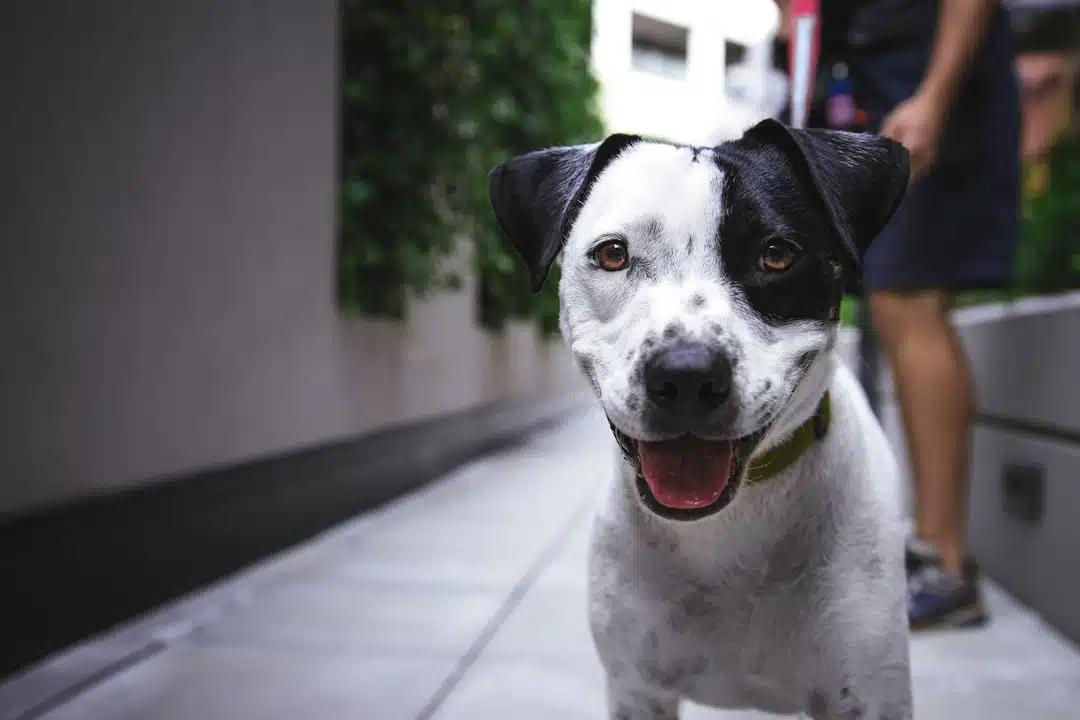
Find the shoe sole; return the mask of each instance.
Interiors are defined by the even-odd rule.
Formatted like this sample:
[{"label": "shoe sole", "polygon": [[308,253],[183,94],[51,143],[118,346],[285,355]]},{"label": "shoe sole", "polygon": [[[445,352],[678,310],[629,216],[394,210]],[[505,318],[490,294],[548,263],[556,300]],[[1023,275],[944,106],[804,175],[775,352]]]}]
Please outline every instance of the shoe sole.
[{"label": "shoe sole", "polygon": [[916,634],[926,632],[950,630],[976,629],[986,626],[989,622],[989,616],[980,603],[958,609],[940,618],[915,625],[911,625],[911,633]]}]

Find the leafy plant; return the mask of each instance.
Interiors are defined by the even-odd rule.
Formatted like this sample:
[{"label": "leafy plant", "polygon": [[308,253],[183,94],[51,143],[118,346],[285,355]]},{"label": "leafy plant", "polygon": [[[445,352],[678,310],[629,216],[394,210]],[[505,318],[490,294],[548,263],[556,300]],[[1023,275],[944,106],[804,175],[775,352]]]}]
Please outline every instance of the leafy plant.
[{"label": "leafy plant", "polygon": [[591,3],[587,0],[562,0],[514,5],[493,0],[442,0],[436,3],[406,0],[343,0],[344,73],[339,291],[341,306],[369,314],[402,317],[406,290],[422,292],[454,282],[441,268],[442,260],[453,250],[455,237],[469,237],[475,246],[474,260],[478,281],[478,317],[485,326],[498,329],[508,318],[533,316],[546,333],[557,328],[557,268],[540,296],[533,297],[523,268],[497,228],[488,200],[487,170],[507,157],[543,147],[596,140],[603,130],[594,106],[597,85],[590,73]]},{"label": "leafy plant", "polygon": [[1045,159],[1044,173],[1045,183],[1040,190],[1025,199],[1021,240],[1018,252],[1016,275],[1016,292],[1020,294],[1045,294],[1080,288],[1080,135],[1069,131],[1059,138]]}]

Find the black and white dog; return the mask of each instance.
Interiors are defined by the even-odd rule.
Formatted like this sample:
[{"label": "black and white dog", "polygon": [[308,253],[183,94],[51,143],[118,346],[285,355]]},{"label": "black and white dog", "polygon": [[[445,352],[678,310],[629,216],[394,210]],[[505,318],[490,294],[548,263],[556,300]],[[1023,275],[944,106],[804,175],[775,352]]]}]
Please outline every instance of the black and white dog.
[{"label": "black and white dog", "polygon": [[599,398],[623,454],[622,471],[605,496],[594,530],[590,562],[590,608],[593,637],[607,674],[610,719],[675,720],[681,699],[719,708],[750,708],[823,720],[908,720],[912,715],[899,482],[892,452],[855,379],[834,353],[841,293],[871,241],[891,217],[908,187],[907,153],[899,143],[869,135],[793,129],[765,120],[734,141],[710,148],[682,147],[616,134],[595,145],[546,149],[510,159],[490,172],[490,188],[495,215],[539,286],[561,253],[561,330]]}]

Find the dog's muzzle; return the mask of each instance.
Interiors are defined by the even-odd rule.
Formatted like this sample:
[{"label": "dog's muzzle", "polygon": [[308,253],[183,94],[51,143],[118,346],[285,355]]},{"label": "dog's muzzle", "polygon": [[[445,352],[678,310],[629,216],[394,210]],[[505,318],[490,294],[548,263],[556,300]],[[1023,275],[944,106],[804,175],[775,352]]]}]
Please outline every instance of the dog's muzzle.
[{"label": "dog's muzzle", "polygon": [[733,387],[733,367],[729,356],[724,349],[698,341],[680,340],[658,350],[646,359],[643,374],[646,403],[644,411],[646,422],[663,440],[646,441],[633,439],[612,426],[616,439],[637,471],[639,490],[645,503],[658,514],[682,519],[711,514],[727,504],[733,496],[744,460],[754,448],[742,440],[718,438],[716,429],[725,425],[724,417],[729,414]]},{"label": "dog's muzzle", "polygon": [[614,436],[625,458],[634,467],[636,489],[644,505],[655,514],[672,520],[696,520],[712,515],[730,504],[741,485],[747,460],[767,431],[766,427],[744,438],[733,440],[708,440],[689,435],[662,441],[639,441],[625,434],[608,421]]}]

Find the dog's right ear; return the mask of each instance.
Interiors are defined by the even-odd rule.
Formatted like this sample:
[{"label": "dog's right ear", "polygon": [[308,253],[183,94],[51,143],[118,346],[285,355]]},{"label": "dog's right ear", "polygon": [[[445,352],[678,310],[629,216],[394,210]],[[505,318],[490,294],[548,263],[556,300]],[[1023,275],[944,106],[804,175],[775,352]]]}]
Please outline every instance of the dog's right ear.
[{"label": "dog's right ear", "polygon": [[881,232],[897,210],[906,193],[909,181],[909,153],[901,143],[875,135],[828,130],[797,130],[768,118],[746,131],[743,140],[763,144],[782,153],[806,187],[818,197],[820,206],[846,250],[853,269],[858,266],[874,238]]},{"label": "dog's right ear", "polygon": [[634,135],[614,134],[600,143],[567,147],[558,147],[517,156],[502,163],[491,170],[488,177],[490,199],[500,227],[525,262],[529,272],[533,292],[540,290],[551,266],[560,252],[577,213],[585,201],[593,183],[605,167],[623,150],[642,138]]}]

